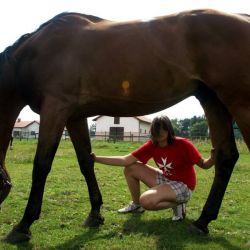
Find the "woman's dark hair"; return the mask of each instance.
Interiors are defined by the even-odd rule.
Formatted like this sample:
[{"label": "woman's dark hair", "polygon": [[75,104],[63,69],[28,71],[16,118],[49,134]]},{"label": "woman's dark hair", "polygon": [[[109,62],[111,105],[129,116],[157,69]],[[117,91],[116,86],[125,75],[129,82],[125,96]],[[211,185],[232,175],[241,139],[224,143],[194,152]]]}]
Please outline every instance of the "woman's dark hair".
[{"label": "woman's dark hair", "polygon": [[155,117],[152,122],[150,130],[151,136],[151,138],[154,144],[157,144],[157,140],[155,139],[159,136],[160,130],[161,129],[168,131],[168,136],[167,140],[168,144],[172,144],[174,142],[175,138],[175,133],[172,124],[170,120],[167,116],[158,116],[160,117]]}]

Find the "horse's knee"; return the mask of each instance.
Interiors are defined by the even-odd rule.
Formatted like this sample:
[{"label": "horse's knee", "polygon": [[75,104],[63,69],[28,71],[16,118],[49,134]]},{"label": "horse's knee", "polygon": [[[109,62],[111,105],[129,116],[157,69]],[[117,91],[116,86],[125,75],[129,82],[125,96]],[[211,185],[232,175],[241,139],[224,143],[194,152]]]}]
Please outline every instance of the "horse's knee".
[{"label": "horse's knee", "polygon": [[51,169],[52,162],[48,159],[40,159],[37,157],[35,157],[34,163],[33,178],[38,179],[46,179]]},{"label": "horse's knee", "polygon": [[89,175],[89,174],[94,172],[94,160],[92,156],[88,153],[84,153],[80,156],[78,156],[78,162],[80,166],[81,173],[85,176]]},{"label": "horse's knee", "polygon": [[223,176],[227,175],[230,176],[235,165],[239,157],[239,154],[236,148],[232,148],[229,153],[225,153],[225,151],[221,150],[219,150],[217,154],[216,163],[215,167],[218,174],[222,174]]}]

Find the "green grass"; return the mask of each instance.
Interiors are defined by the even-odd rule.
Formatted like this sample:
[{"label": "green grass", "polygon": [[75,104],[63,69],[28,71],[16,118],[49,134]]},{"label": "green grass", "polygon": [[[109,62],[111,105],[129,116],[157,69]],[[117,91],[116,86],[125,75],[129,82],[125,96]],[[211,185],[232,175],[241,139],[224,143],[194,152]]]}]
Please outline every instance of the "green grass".
[{"label": "green grass", "polygon": [[[154,212],[147,211],[143,214],[134,214],[120,215],[115,211],[129,202],[130,197],[123,174],[122,168],[96,164],[95,171],[103,197],[102,215],[106,218],[104,225],[97,229],[82,228],[82,223],[90,211],[90,204],[86,184],[80,172],[73,148],[70,141],[62,141],[53,163],[53,167],[47,180],[41,216],[32,226],[32,238],[30,242],[16,245],[10,245],[0,241],[0,249],[112,249],[172,249],[184,249],[188,250],[217,249],[246,249],[245,245],[250,240],[249,197],[250,184],[249,171],[250,156],[245,145],[239,144],[241,155],[233,173],[224,198],[218,219],[209,224],[210,236],[200,236],[189,234],[188,225],[199,216],[210,189],[214,173],[214,169],[205,170],[197,169],[197,187],[191,200],[188,204],[187,219],[179,223],[171,221],[171,210],[165,210]],[[14,141],[14,150],[8,151],[6,162],[12,178],[13,186],[11,193],[2,206],[0,213],[0,235],[5,236],[22,217],[27,201],[31,184],[32,164],[37,142],[33,141]],[[121,155],[126,154],[137,148],[141,144],[135,143],[110,143],[93,141],[93,151],[99,155]],[[205,157],[209,155],[210,144],[202,142],[194,142]],[[143,185],[142,190],[147,189]]]}]

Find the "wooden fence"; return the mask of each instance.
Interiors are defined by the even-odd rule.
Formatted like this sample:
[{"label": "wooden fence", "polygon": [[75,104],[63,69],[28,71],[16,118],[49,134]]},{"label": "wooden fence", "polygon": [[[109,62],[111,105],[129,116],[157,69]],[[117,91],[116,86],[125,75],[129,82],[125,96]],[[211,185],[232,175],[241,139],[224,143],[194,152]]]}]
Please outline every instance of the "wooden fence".
[{"label": "wooden fence", "polygon": [[104,131],[102,132],[96,132],[96,133],[91,135],[91,139],[94,140],[112,141],[116,142],[117,141],[136,142],[143,142],[149,139],[150,138],[150,134],[141,133],[133,132],[114,133],[106,132],[108,131]]}]

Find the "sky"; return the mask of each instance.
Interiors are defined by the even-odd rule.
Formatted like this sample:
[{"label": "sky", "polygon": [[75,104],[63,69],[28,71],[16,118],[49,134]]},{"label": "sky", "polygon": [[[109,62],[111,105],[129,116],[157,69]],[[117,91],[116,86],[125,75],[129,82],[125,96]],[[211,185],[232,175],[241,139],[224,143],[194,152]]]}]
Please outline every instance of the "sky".
[{"label": "sky", "polygon": [[[38,1],[34,0],[6,0],[1,2],[0,29],[1,38],[0,39],[0,53],[8,46],[13,44],[21,35],[34,31],[43,23],[54,16],[62,12],[73,11],[98,16],[107,19],[117,21],[136,20],[140,19],[145,20],[158,16],[165,15],[191,9],[210,8],[235,13],[245,13],[250,14],[250,7],[249,0],[164,0],[76,0],[42,0]],[[166,114],[172,119],[179,119],[190,118],[194,116],[202,116],[204,113],[197,99],[190,97],[183,101],[163,111],[149,115],[149,119],[161,114]],[[24,121],[39,120],[39,116],[31,111],[27,105],[20,113],[19,118]]]}]

